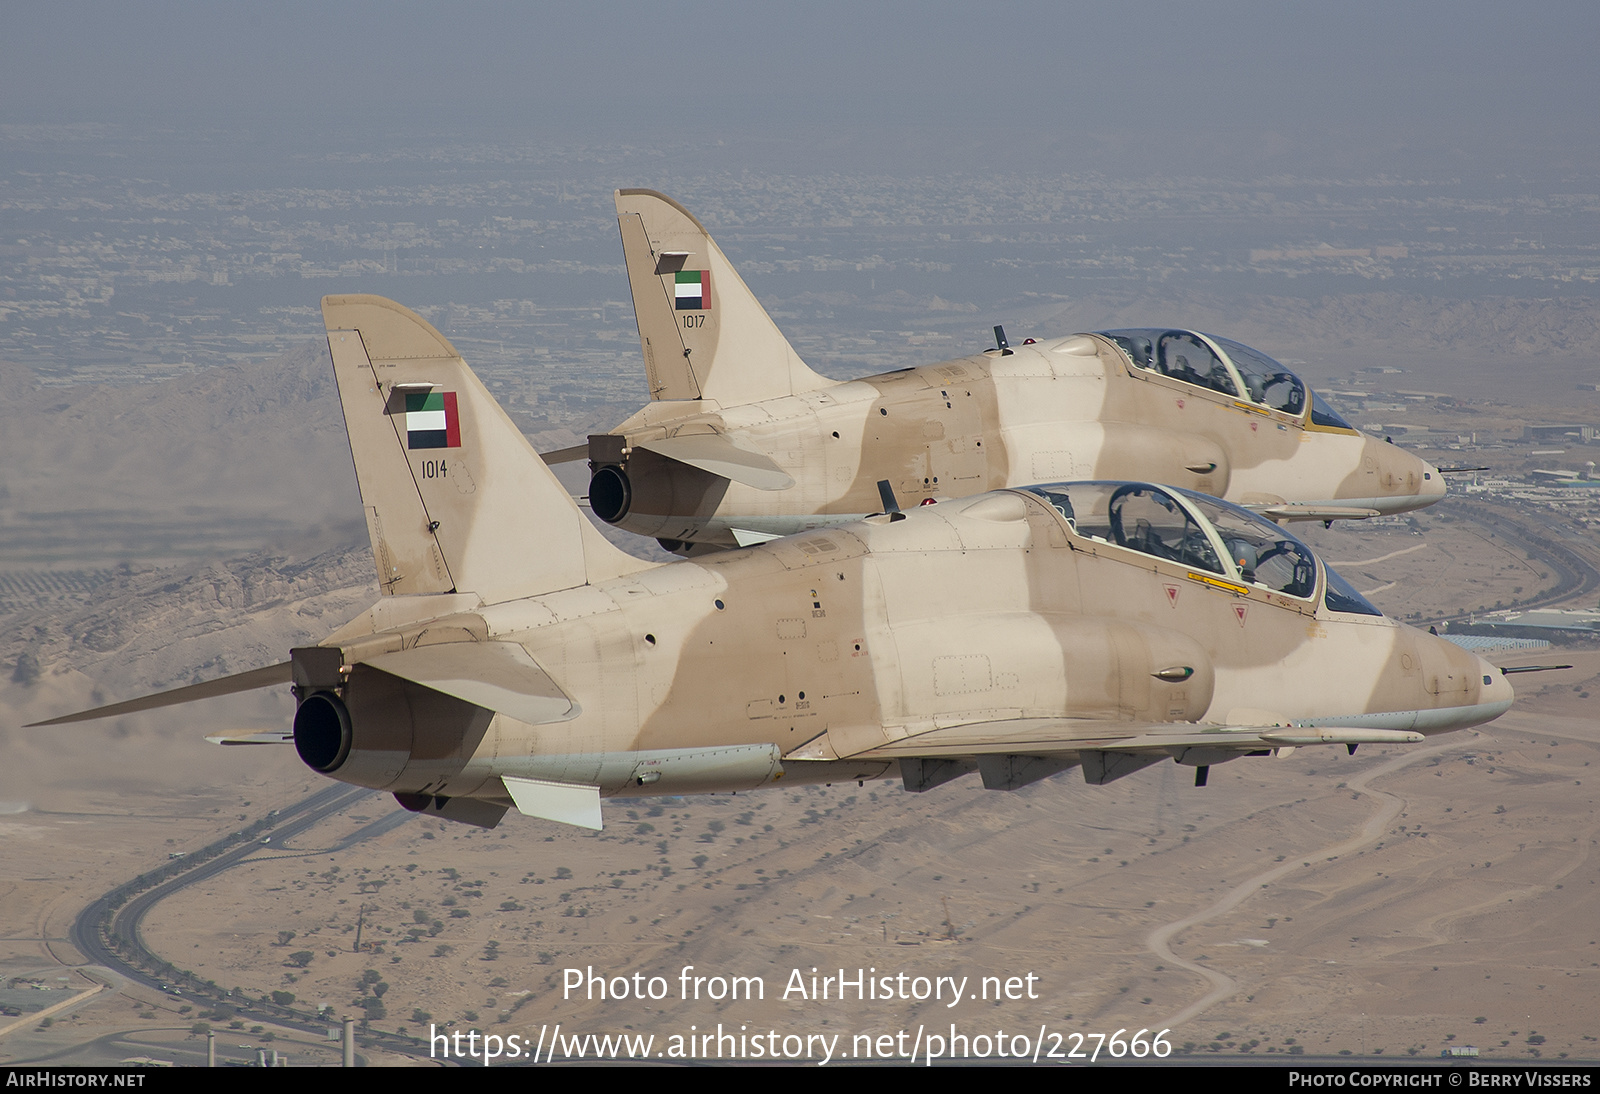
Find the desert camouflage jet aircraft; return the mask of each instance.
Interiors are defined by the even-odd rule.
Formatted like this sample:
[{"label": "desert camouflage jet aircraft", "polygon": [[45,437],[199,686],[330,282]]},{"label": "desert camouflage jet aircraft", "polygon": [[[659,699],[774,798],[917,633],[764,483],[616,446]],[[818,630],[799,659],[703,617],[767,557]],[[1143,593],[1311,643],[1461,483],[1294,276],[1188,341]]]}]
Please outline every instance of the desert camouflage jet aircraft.
[{"label": "desert camouflage jet aircraft", "polygon": [[1075,766],[1098,785],[1168,758],[1196,768],[1199,785],[1215,763],[1317,743],[1400,743],[1494,719],[1513,701],[1501,672],[1462,648],[1385,618],[1290,534],[1247,510],[1195,493],[1137,482],[1078,481],[1000,491],[867,519],[708,557],[654,565],[624,554],[603,539],[446,339],[416,314],[377,296],[330,296],[322,306],[382,592],[379,602],[317,646],[293,650],[290,662],[42,723],[81,721],[289,682],[299,702],[291,739],[310,768],[342,781],[389,791],[409,809],[492,828],[511,806],[530,816],[599,828],[601,798],[714,792],[898,776],[915,792],[976,770],[985,788],[1011,790]]},{"label": "desert camouflage jet aircraft", "polygon": [[860,517],[882,508],[877,483],[885,479],[905,505],[1037,482],[1073,479],[1146,479],[1217,495],[1283,520],[1361,517],[1420,508],[1443,496],[1446,486],[1436,467],[1350,427],[1285,366],[1236,342],[1178,329],[1113,330],[1000,347],[965,358],[848,382],[829,381],[803,363],[702,225],[677,202],[651,190],[621,190],[615,197],[652,402],[608,434],[591,437],[588,445],[546,455],[548,461],[590,459],[590,504],[598,517],[682,553],[740,545]]}]

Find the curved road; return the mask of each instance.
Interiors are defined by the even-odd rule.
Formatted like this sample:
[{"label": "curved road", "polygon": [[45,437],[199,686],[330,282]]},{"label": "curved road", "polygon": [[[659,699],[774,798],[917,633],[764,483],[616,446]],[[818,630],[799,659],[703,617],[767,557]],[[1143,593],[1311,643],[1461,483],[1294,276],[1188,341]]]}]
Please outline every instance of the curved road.
[{"label": "curved road", "polygon": [[[95,963],[114,968],[132,980],[161,990],[163,982],[121,958],[107,943],[106,936],[119,936],[132,942],[135,953],[148,958],[153,965],[161,962],[144,947],[139,928],[141,919],[155,904],[183,888],[238,864],[260,848],[254,837],[187,869],[178,859],[176,875],[128,899],[128,895],[139,883],[138,879],[118,887],[88,905],[79,915],[71,928],[71,940],[76,948]],[[280,839],[300,833],[371,791],[335,784],[282,811],[271,831]],[[233,834],[195,853],[197,857],[237,841]],[[109,918],[108,930],[101,931]]]},{"label": "curved road", "polygon": [[1468,738],[1402,755],[1350,780],[1347,789],[1374,796],[1380,806],[1353,836],[1294,857],[1295,861],[1278,864],[1241,882],[1208,908],[1155,929],[1146,938],[1146,946],[1165,962],[1190,971],[1213,985],[1205,995],[1162,1022],[1165,1027],[1174,1029],[1237,992],[1237,982],[1220,971],[1177,956],[1169,945],[1184,930],[1226,914],[1271,883],[1302,868],[1307,861],[1343,856],[1379,840],[1406,804],[1403,798],[1368,786],[1373,781],[1410,765],[1452,750],[1475,745],[1478,735]]},{"label": "curved road", "polygon": [[[1588,595],[1600,586],[1600,570],[1583,555],[1557,540],[1561,535],[1578,540],[1568,530],[1552,525],[1538,531],[1505,508],[1478,502],[1457,502],[1468,519],[1494,533],[1497,537],[1522,549],[1532,558],[1544,563],[1558,578],[1557,584],[1546,592],[1513,602],[1510,606],[1522,610],[1556,605]],[[1437,622],[1466,622],[1476,612],[1442,618]]]},{"label": "curved road", "polygon": [[[164,978],[146,970],[169,965],[147,947],[141,933],[142,920],[155,905],[193,885],[261,854],[260,835],[269,831],[274,844],[289,840],[375,792],[367,789],[334,783],[260,823],[220,839],[191,856],[203,860],[189,866],[178,860],[152,873],[176,870],[172,876],[140,891],[146,873],[91,902],[77,917],[70,931],[71,942],[92,964],[104,966],[133,981],[159,991],[184,992],[188,998],[228,1007],[242,1017],[321,1036],[329,1022],[265,1001],[232,996],[176,971]],[[270,856],[296,857],[342,850],[399,826],[416,815],[398,808],[350,834],[330,847]],[[369,1029],[362,1034],[391,1052],[427,1058],[415,1041]],[[109,938],[121,938],[126,958],[110,946]]]}]

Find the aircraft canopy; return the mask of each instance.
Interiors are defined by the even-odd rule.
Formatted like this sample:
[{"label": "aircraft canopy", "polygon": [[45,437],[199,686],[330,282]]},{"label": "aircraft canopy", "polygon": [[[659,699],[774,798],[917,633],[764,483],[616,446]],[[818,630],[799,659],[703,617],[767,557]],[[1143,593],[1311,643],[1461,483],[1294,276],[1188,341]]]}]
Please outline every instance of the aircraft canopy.
[{"label": "aircraft canopy", "polygon": [[1238,342],[1182,329],[1135,328],[1096,332],[1118,344],[1136,367],[1233,397],[1243,399],[1292,416],[1303,416],[1307,405],[1307,388],[1292,371],[1268,356]]},{"label": "aircraft canopy", "polygon": [[1082,539],[1113,545],[1235,581],[1312,602],[1321,590],[1328,611],[1379,616],[1380,612],[1324,562],[1325,582],[1318,583],[1319,562],[1311,549],[1278,525],[1236,505],[1202,494],[1138,482],[1078,482],[1030,486],[1022,489],[1046,502],[1065,522],[1071,533]]}]

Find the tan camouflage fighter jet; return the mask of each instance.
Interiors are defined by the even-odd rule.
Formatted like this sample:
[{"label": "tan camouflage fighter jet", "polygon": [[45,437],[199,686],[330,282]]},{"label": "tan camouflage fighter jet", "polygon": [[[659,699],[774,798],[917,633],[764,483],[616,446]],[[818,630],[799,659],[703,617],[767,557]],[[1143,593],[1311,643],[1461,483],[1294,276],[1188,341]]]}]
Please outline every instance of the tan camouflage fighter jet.
[{"label": "tan camouflage fighter jet", "polygon": [[1280,520],[1356,518],[1420,508],[1444,496],[1445,483],[1436,467],[1350,427],[1285,366],[1237,342],[1177,329],[1112,330],[999,347],[970,357],[843,383],[818,375],[801,360],[699,221],[670,197],[632,188],[615,193],[621,233],[652,402],[608,434],[591,437],[588,445],[546,455],[550,462],[588,458],[592,472],[588,498],[597,517],[682,553],[748,544],[882,510],[877,482],[886,480],[904,505],[1044,481],[1141,478],[1227,498]]},{"label": "tan camouflage fighter jet", "polygon": [[1510,706],[1513,691],[1500,672],[1464,649],[1386,618],[1281,527],[1241,508],[1195,493],[1137,482],[1075,482],[990,492],[698,558],[653,565],[606,543],[447,340],[416,314],[377,296],[331,296],[322,307],[381,587],[381,600],[319,645],[293,650],[289,662],[44,723],[105,717],[266,686],[291,684],[298,701],[291,740],[310,768],[341,781],[391,792],[409,809],[492,828],[510,807],[535,817],[599,828],[602,798],[755,790],[767,786],[900,777],[915,792],[975,771],[988,789],[1011,790],[1075,766],[1096,785],[1167,759],[1196,768],[1200,785],[1212,764],[1314,744],[1407,743],[1495,718]]}]

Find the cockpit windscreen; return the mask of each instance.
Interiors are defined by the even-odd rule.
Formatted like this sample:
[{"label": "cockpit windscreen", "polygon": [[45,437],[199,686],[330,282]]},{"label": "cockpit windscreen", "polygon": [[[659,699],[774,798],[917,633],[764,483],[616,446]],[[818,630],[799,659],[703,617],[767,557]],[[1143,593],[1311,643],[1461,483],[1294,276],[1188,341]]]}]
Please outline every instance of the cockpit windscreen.
[{"label": "cockpit windscreen", "polygon": [[1223,338],[1213,338],[1228,356],[1240,375],[1252,401],[1287,414],[1300,415],[1305,408],[1306,392],[1304,384],[1290,371],[1273,359],[1237,342]]},{"label": "cockpit windscreen", "polygon": [[1135,328],[1097,332],[1117,343],[1138,368],[1237,398],[1242,395],[1252,402],[1289,415],[1301,416],[1307,408],[1307,388],[1297,376],[1277,361],[1240,343],[1191,331]]},{"label": "cockpit windscreen", "polygon": [[1354,431],[1354,427],[1339,414],[1331,408],[1326,398],[1313,390],[1312,396],[1311,421],[1313,425]]},{"label": "cockpit windscreen", "polygon": [[[1304,543],[1275,523],[1234,504],[1190,491],[1132,482],[1075,482],[1023,487],[1050,505],[1080,538],[1111,544],[1294,598],[1310,601],[1318,592],[1318,559]],[[1338,574],[1324,564],[1326,575],[1324,602],[1328,611],[1377,616],[1383,615]]]},{"label": "cockpit windscreen", "polygon": [[1308,598],[1314,595],[1316,584],[1316,563],[1312,552],[1296,538],[1277,525],[1245,510],[1205,495],[1184,491],[1184,495],[1208,518],[1221,538],[1242,581],[1298,598]]}]

